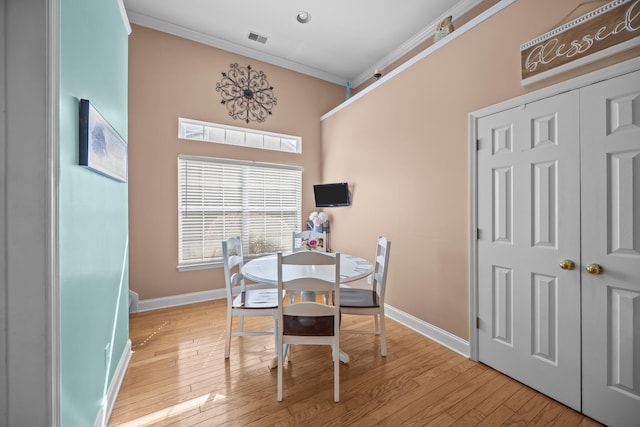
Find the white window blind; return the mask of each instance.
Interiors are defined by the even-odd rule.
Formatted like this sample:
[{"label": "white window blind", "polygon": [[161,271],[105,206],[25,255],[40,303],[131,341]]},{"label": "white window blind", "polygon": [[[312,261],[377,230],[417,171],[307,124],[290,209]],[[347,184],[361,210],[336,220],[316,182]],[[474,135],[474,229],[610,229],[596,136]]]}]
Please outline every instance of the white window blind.
[{"label": "white window blind", "polygon": [[249,257],[291,249],[292,232],[300,229],[302,168],[289,166],[180,155],[178,159],[179,267],[214,263],[222,261],[222,241],[234,236],[242,237],[245,256]]}]

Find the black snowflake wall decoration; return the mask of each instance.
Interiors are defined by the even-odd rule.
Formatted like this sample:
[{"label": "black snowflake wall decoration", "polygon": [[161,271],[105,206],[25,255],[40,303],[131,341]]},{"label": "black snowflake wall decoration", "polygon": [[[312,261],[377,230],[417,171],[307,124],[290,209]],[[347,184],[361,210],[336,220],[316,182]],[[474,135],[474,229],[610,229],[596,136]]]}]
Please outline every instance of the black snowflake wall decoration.
[{"label": "black snowflake wall decoration", "polygon": [[277,104],[277,100],[264,72],[253,70],[251,66],[242,67],[235,63],[230,65],[229,72],[222,72],[222,78],[220,82],[216,84],[216,91],[220,93],[222,98],[221,103],[226,106],[229,115],[235,119],[239,119],[248,123],[251,121],[264,122],[267,117],[272,114],[272,109]]}]

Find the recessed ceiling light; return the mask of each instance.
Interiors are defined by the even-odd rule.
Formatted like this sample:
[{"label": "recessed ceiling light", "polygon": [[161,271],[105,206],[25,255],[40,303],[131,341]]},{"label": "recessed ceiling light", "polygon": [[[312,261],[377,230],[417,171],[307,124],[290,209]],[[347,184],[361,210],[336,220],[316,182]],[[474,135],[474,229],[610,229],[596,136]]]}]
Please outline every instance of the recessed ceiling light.
[{"label": "recessed ceiling light", "polygon": [[311,20],[311,16],[309,12],[304,11],[300,11],[297,15],[296,17],[297,21],[304,24],[305,23],[307,23]]}]

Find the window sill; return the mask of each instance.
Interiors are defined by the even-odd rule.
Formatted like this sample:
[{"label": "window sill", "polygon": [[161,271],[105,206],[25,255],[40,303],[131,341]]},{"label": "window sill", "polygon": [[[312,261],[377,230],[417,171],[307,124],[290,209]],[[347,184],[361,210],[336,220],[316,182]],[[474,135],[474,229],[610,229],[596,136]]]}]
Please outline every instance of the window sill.
[{"label": "window sill", "polygon": [[201,262],[203,263],[199,263],[185,264],[179,265],[175,268],[180,272],[183,272],[201,270],[219,268],[223,266],[223,262]]}]

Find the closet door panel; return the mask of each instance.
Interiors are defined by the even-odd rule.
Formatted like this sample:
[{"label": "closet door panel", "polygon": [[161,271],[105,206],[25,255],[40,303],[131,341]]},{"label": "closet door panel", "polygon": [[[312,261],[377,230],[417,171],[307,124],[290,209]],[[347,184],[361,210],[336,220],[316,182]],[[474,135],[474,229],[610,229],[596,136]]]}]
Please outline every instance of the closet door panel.
[{"label": "closet door panel", "polygon": [[[637,426],[640,419],[640,71],[629,74],[581,89],[582,231],[582,272],[583,409],[585,414],[611,426]],[[601,266],[600,271],[592,265]]]},{"label": "closet door panel", "polygon": [[562,270],[559,263],[566,258],[578,264],[580,254],[579,228],[580,206],[579,174],[578,93],[573,91],[492,115],[478,120],[478,225],[480,232],[478,243],[478,268],[479,360],[575,409],[580,410],[580,271]]}]

